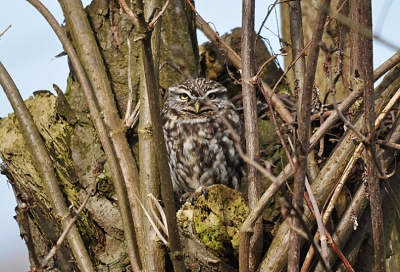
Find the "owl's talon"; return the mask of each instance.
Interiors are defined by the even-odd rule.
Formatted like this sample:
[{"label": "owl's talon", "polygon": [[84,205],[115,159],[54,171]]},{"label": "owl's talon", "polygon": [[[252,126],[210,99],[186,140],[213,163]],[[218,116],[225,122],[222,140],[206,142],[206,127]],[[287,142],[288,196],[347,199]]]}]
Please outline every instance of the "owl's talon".
[{"label": "owl's talon", "polygon": [[209,198],[208,197],[208,191],[207,187],[203,187],[202,190],[202,194],[203,194],[205,199]]},{"label": "owl's talon", "polygon": [[192,193],[189,198],[189,200],[192,206],[193,205],[194,205],[196,200],[197,200],[197,198],[195,199],[194,195]]},{"label": "owl's talon", "polygon": [[179,199],[179,201],[181,204],[185,203],[188,198],[190,198],[188,199],[192,198],[192,194],[187,192],[187,193],[182,194]]},{"label": "owl's talon", "polygon": [[205,195],[204,196],[207,200],[208,196],[208,191],[207,187],[200,187],[202,188],[198,188],[195,192],[191,193],[187,192],[181,195],[179,199],[179,201],[182,205],[183,204],[188,200],[193,206],[195,203],[201,195]]}]

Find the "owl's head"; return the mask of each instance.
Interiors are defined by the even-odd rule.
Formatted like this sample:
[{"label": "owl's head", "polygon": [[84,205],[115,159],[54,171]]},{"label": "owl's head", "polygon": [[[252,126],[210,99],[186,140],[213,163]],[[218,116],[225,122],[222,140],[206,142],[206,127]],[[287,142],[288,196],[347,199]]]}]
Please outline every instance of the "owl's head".
[{"label": "owl's head", "polygon": [[169,89],[169,94],[164,106],[164,111],[169,110],[174,110],[179,115],[191,118],[209,118],[215,115],[215,107],[219,110],[233,107],[232,103],[227,98],[227,91],[224,86],[212,80],[204,78],[197,78],[195,79],[190,79],[183,82],[172,85]]}]

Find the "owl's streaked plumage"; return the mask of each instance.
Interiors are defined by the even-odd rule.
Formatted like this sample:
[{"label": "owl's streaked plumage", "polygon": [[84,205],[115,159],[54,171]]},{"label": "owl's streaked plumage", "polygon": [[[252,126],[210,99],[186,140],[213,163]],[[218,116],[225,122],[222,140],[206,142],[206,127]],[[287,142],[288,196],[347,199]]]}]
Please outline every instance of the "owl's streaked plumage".
[{"label": "owl's streaked plumage", "polygon": [[[201,188],[216,184],[224,184],[238,190],[244,174],[244,165],[237,152],[230,132],[219,116],[218,111],[229,122],[235,131],[236,135],[241,135],[241,122],[233,104],[228,100],[225,87],[214,81],[204,78],[190,79],[180,83],[172,85],[169,89],[169,94],[162,111],[163,127],[174,190],[177,194],[192,193]],[[208,106],[207,101],[214,106]]]}]

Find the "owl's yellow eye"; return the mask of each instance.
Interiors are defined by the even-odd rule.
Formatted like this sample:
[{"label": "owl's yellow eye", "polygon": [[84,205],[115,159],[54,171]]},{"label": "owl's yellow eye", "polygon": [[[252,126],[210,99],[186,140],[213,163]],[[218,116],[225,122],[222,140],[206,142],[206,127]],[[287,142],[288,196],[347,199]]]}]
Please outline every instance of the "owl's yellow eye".
[{"label": "owl's yellow eye", "polygon": [[214,100],[216,98],[216,94],[214,93],[212,93],[208,95],[207,98],[211,100]]},{"label": "owl's yellow eye", "polygon": [[188,100],[189,96],[187,94],[183,93],[181,94],[179,95],[181,96],[179,96],[181,100]]}]

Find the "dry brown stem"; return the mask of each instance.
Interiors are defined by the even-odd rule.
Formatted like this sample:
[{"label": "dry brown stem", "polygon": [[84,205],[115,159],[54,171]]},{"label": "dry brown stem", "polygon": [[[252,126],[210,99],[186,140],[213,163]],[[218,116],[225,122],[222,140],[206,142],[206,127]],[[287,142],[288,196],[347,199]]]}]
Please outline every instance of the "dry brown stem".
[{"label": "dry brown stem", "polygon": [[186,271],[185,265],[182,261],[183,255],[178,230],[175,213],[175,202],[171,178],[169,174],[169,167],[166,158],[166,148],[160,118],[160,110],[157,80],[155,74],[151,41],[151,29],[145,19],[144,14],[144,6],[142,0],[134,0],[136,10],[134,14],[123,0],[118,0],[119,3],[132,21],[137,29],[138,35],[138,40],[141,44],[143,67],[144,71],[145,83],[150,112],[150,116],[153,127],[153,139],[156,150],[156,158],[159,177],[163,177],[161,180],[161,192],[165,207],[166,216],[168,223],[168,227],[170,251],[170,257],[175,271]]}]

